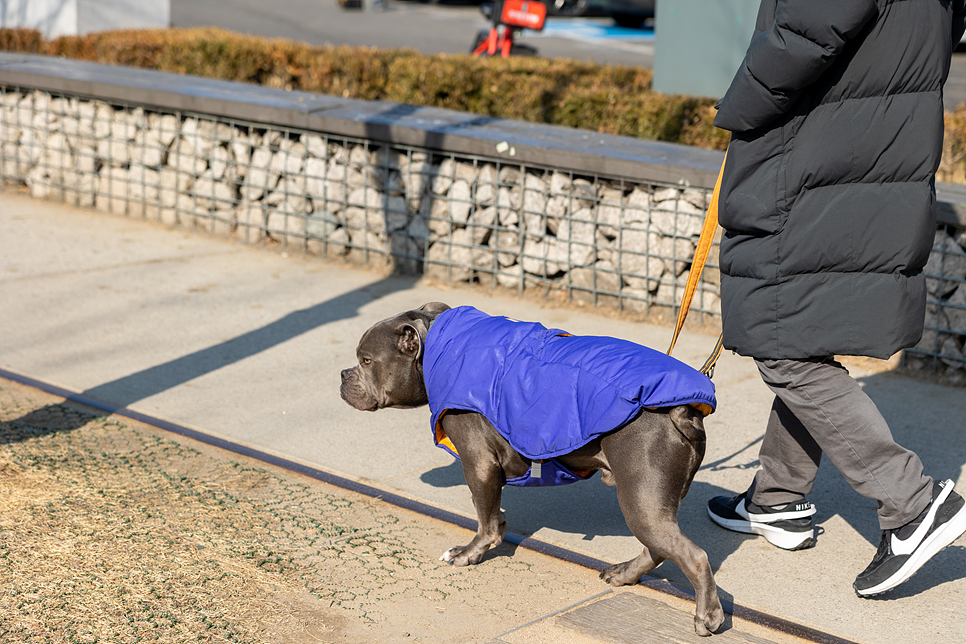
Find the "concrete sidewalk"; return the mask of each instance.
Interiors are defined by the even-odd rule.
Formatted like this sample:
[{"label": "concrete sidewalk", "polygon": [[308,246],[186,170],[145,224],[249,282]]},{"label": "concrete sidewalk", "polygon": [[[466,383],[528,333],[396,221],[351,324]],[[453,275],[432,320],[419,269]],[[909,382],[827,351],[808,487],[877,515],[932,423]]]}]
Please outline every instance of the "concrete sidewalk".
[{"label": "concrete sidewalk", "polygon": [[[475,514],[458,463],[431,443],[427,409],[362,413],[339,399],[339,370],[353,364],[357,337],[373,322],[430,300],[473,305],[488,312],[537,321],[579,334],[608,334],[663,349],[670,338],[670,329],[625,321],[572,308],[544,308],[530,301],[382,276],[304,258],[286,256],[141,222],[35,201],[8,191],[0,194],[0,367],[251,445],[474,518]],[[824,466],[812,496],[819,533],[816,548],[794,553],[777,550],[760,539],[722,531],[706,518],[705,503],[710,496],[744,490],[756,467],[757,450],[771,399],[751,362],[726,353],[715,371],[719,410],[708,419],[709,451],[679,515],[683,530],[709,553],[722,598],[845,638],[868,643],[946,643],[960,630],[966,598],[966,539],[961,538],[926,565],[912,580],[878,600],[859,600],[851,589],[852,580],[871,560],[879,539],[874,503],[856,495],[831,466]],[[506,489],[503,501],[510,529],[610,562],[638,555],[639,546],[624,524],[613,490],[598,481],[548,490]],[[852,368],[891,424],[898,441],[918,452],[931,476],[965,481],[963,438],[966,396],[965,390]],[[674,356],[696,366],[715,342],[712,336],[684,333]],[[688,587],[678,568],[664,563],[654,574]],[[441,542],[424,556],[434,558],[453,544]]]}]

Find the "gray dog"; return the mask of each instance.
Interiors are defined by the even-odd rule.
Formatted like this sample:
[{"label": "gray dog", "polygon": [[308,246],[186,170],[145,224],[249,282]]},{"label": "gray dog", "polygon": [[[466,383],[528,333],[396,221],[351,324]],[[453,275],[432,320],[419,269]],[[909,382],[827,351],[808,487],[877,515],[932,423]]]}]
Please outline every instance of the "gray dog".
[{"label": "gray dog", "polygon": [[[722,625],[724,615],[706,553],[683,534],[677,523],[678,509],[705,454],[706,437],[699,403],[669,404],[651,397],[622,412],[623,402],[595,406],[586,400],[600,402],[599,391],[584,396],[581,387],[566,384],[576,359],[555,356],[592,340],[603,344],[602,364],[622,377],[642,361],[635,351],[657,352],[615,339],[577,338],[563,331],[487,316],[469,307],[452,308],[442,303],[431,303],[380,322],[364,333],[357,348],[358,365],[342,371],[341,398],[359,410],[430,405],[437,444],[458,456],[477,512],[479,529],[469,544],[448,549],[440,559],[459,566],[478,563],[485,552],[501,543],[508,527],[500,507],[503,484],[528,485],[580,481],[600,469],[603,483],[614,486],[628,527],[644,546],[641,556],[606,568],[599,576],[613,586],[633,584],[667,558],[675,563],[691,581],[696,595],[695,631],[707,637]],[[504,425],[535,426],[541,445],[551,441],[550,458],[535,458],[528,438],[499,431]],[[473,378],[501,371],[500,396],[479,392],[463,372],[473,372]],[[546,438],[546,427],[562,425],[577,426],[585,441],[570,450],[568,439]],[[545,386],[566,391],[563,402],[545,401],[540,388]],[[579,357],[580,375],[594,359],[587,355]],[[572,422],[572,416],[587,416],[583,424]],[[484,332],[481,342],[472,340]],[[661,375],[661,382],[674,378]]]}]

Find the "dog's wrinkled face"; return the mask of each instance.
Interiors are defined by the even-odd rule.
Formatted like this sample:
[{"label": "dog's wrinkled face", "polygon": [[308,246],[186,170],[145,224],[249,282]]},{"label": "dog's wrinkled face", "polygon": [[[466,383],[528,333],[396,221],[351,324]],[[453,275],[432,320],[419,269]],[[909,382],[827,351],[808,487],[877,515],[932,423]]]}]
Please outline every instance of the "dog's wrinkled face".
[{"label": "dog's wrinkled face", "polygon": [[440,303],[430,303],[417,310],[406,312],[377,323],[363,334],[356,351],[358,362],[356,366],[342,371],[341,397],[350,405],[361,410],[372,411],[388,407],[415,407],[428,403],[422,372],[422,354],[425,337],[430,325],[437,315],[450,307]]}]

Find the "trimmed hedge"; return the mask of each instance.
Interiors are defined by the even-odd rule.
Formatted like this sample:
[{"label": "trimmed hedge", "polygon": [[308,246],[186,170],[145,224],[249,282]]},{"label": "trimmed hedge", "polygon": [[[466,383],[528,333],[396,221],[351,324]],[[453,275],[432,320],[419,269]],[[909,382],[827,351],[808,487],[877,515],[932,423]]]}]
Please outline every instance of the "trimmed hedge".
[{"label": "trimmed hedge", "polygon": [[723,149],[728,137],[710,125],[713,100],[651,92],[651,71],[645,68],[596,64],[569,60],[523,57],[483,59],[464,55],[421,55],[417,51],[307,45],[283,39],[267,39],[208,28],[195,29],[125,30],[45,40],[36,30],[0,29],[1,50],[42,54],[259,84],[371,100],[377,99],[446,108],[493,116],[584,128],[607,133],[667,141],[680,141]]},{"label": "trimmed hedge", "polygon": [[[713,99],[657,93],[651,89],[652,73],[650,69],[558,59],[515,57],[504,59],[441,54],[426,57],[415,51],[308,45],[288,40],[259,38],[211,28],[192,29],[124,30],[46,40],[37,30],[0,28],[0,50],[48,55],[215,78],[371,100],[385,100],[459,110],[491,116],[582,128],[607,133],[725,150],[730,136],[713,126]],[[966,183],[966,107],[947,112],[944,155],[937,179]]]}]

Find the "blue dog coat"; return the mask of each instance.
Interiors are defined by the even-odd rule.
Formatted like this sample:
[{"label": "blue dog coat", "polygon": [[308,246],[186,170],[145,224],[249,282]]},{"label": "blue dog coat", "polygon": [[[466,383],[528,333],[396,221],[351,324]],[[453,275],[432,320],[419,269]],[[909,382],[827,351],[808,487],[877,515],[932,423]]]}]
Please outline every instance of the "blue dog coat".
[{"label": "blue dog coat", "polygon": [[517,452],[537,463],[526,475],[506,481],[511,485],[556,485],[585,479],[594,473],[572,473],[554,458],[571,452],[597,437],[631,422],[642,410],[690,404],[705,416],[715,409],[714,386],[707,376],[668,355],[631,342],[607,337],[571,335],[559,329],[548,329],[540,324],[487,315],[472,307],[458,307],[441,313],[428,330],[424,346],[423,369],[436,445],[459,457],[456,450],[443,431],[439,420],[447,410],[465,410],[481,413]]}]

